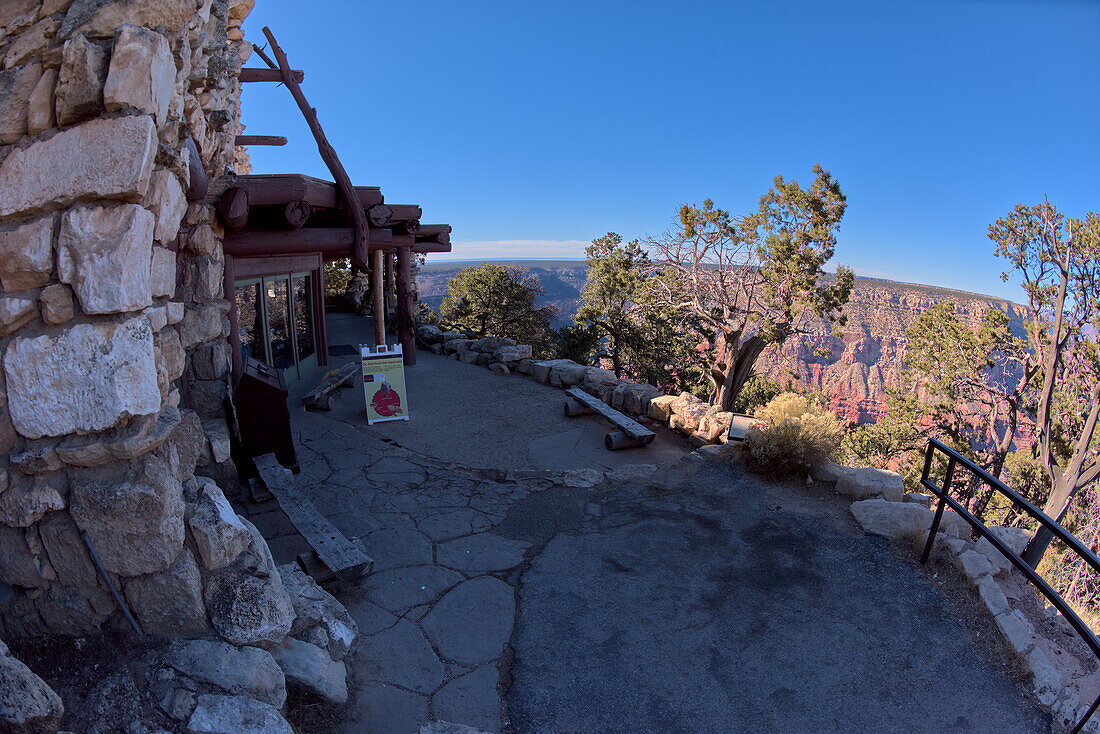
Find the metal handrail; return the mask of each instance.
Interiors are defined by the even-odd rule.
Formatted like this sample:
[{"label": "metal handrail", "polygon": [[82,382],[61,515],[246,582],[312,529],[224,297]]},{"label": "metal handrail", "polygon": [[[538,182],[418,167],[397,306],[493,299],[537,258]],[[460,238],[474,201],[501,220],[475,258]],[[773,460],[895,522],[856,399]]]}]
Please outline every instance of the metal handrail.
[{"label": "metal handrail", "polygon": [[[945,507],[948,506],[965,519],[977,533],[988,541],[1020,571],[1066,619],[1100,661],[1100,641],[1090,628],[1085,624],[1062,597],[1025,561],[988,530],[983,522],[948,494],[956,466],[961,465],[976,477],[996,491],[1006,496],[1052,533],[1096,571],[1100,573],[1100,559],[1074,536],[1021,495],[956,451],[935,438],[929,438],[920,484],[938,497],[939,501],[921,558],[921,563],[926,563],[930,555]],[[945,455],[948,460],[942,487],[929,480],[933,457],[937,451]],[[1070,732],[1075,734],[1081,730],[1100,705],[1099,694],[1084,715]]]}]

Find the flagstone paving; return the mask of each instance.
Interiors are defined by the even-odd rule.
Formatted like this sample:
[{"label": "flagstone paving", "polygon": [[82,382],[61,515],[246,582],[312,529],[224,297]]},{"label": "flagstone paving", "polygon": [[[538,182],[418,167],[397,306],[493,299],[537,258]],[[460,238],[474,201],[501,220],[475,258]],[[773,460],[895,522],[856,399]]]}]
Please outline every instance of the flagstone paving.
[{"label": "flagstone paving", "polygon": [[[310,487],[317,505],[348,538],[359,539],[375,562],[373,574],[337,592],[360,626],[361,639],[348,658],[350,701],[340,715],[344,732],[411,734],[429,720],[449,721],[493,732],[1050,731],[1049,718],[980,650],[939,595],[914,568],[877,538],[862,535],[831,490],[767,483],[735,466],[687,455],[683,444],[650,467],[646,451],[611,459],[619,465],[594,467],[584,456],[572,456],[574,471],[544,470],[526,449],[540,438],[531,427],[517,432],[513,460],[500,467],[465,464],[459,439],[433,457],[429,442],[401,445],[391,424],[366,427],[359,391],[347,390],[332,413],[293,413],[303,486]],[[533,422],[561,397],[559,391],[523,379],[491,377],[508,385],[511,421]],[[280,563],[306,548],[280,510],[250,507]],[[474,370],[489,376],[488,370],[442,360],[431,368],[448,379],[435,390],[440,401]],[[415,415],[395,432],[406,436],[431,413]],[[480,436],[492,432],[475,411],[470,414]],[[511,430],[496,414],[496,432]]]}]

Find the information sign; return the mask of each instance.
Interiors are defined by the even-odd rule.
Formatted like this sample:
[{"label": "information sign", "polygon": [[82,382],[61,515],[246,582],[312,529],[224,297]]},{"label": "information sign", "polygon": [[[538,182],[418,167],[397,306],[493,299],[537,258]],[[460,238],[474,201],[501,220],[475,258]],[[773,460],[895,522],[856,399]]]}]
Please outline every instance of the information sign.
[{"label": "information sign", "polygon": [[369,426],[378,422],[396,420],[409,420],[409,416],[403,367],[402,346],[394,345],[373,347],[366,345],[360,345],[366,409]]}]

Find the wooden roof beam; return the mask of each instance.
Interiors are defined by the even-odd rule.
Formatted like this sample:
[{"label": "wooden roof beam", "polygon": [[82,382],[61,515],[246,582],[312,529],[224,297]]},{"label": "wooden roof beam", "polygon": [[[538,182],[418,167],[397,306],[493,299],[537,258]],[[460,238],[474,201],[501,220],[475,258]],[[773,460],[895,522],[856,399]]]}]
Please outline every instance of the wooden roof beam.
[{"label": "wooden roof beam", "polygon": [[235,137],[235,145],[240,146],[258,145],[263,146],[285,146],[287,143],[287,138],[283,136],[255,135],[239,135]]},{"label": "wooden roof beam", "polygon": [[[283,82],[282,72],[278,69],[250,68],[242,68],[238,80],[243,83],[258,82]],[[304,72],[300,70],[291,70],[292,77],[296,83],[301,83],[304,79]]]}]

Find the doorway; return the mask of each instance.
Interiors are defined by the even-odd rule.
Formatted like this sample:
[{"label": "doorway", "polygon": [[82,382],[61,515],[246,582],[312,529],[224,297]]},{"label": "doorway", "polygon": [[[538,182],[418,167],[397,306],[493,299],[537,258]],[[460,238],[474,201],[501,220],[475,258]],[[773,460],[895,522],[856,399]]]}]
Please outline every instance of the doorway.
[{"label": "doorway", "polygon": [[316,285],[313,273],[308,271],[235,280],[234,286],[242,359],[252,357],[283,371],[288,386],[318,366],[316,323],[314,311]]}]

